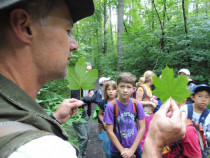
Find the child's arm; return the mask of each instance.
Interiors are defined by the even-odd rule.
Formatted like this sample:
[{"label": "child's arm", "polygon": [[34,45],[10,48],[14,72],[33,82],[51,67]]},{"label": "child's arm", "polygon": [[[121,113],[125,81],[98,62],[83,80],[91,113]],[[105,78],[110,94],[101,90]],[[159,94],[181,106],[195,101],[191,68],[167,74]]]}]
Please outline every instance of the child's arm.
[{"label": "child's arm", "polygon": [[103,116],[104,112],[100,107],[99,109],[98,116],[99,118],[102,122],[105,128],[106,125],[107,124],[103,122]]},{"label": "child's arm", "polygon": [[121,145],[118,139],[113,131],[114,126],[109,124],[106,124],[106,128],[107,134],[110,139],[114,145],[118,150],[121,154],[124,150],[123,146]]},{"label": "child's arm", "polygon": [[139,130],[137,135],[136,136],[135,140],[132,146],[131,147],[131,148],[126,149],[120,154],[124,157],[125,156],[132,157],[130,156],[134,155],[135,152],[138,147],[143,136],[145,132],[145,119],[141,119],[143,120],[138,120],[138,124],[140,128],[140,130]]},{"label": "child's arm", "polygon": [[157,103],[150,101],[142,101],[144,92],[142,90],[138,90],[136,93],[136,99],[141,102],[142,105],[145,106],[151,106],[155,108],[157,105]]}]

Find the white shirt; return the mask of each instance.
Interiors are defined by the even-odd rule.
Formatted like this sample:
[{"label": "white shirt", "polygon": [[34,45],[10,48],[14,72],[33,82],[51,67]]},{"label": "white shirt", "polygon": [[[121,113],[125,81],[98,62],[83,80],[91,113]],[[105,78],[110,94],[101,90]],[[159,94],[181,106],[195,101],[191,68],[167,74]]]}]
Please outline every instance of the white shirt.
[{"label": "white shirt", "polygon": [[[204,124],[200,124],[202,127],[204,131],[205,137],[210,138],[210,113],[206,118],[204,122]],[[199,120],[199,119],[201,115],[201,113],[197,113],[193,111],[192,120],[193,122],[197,122],[198,124]],[[185,105],[181,107],[181,111],[186,112],[187,115],[188,113],[187,105]]]},{"label": "white shirt", "polygon": [[7,158],[67,158],[65,157],[73,158],[77,158],[76,154],[76,150],[74,148],[68,141],[64,141],[64,140],[58,137],[53,135],[48,135],[50,136],[44,136],[33,140],[25,144],[20,147]]}]

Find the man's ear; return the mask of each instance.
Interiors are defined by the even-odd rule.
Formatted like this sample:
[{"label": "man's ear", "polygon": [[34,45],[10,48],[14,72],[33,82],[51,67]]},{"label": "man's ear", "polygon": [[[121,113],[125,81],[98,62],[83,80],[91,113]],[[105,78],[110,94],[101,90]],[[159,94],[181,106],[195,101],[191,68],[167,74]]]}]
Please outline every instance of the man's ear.
[{"label": "man's ear", "polygon": [[30,43],[30,41],[32,37],[32,32],[30,28],[30,27],[32,20],[28,13],[25,10],[21,9],[15,9],[11,11],[10,16],[10,24],[14,33],[18,39],[25,43]]}]

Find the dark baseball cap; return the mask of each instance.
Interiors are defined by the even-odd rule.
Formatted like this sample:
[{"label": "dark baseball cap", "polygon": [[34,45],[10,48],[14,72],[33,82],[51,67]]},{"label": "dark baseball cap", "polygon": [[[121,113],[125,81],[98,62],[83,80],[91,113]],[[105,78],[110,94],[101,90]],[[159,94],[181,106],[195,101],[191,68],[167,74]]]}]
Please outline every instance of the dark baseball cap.
[{"label": "dark baseball cap", "polygon": [[[91,16],[94,12],[95,9],[94,6],[93,0],[66,0],[67,4],[68,4],[71,15],[74,23],[86,17]],[[0,0],[0,10],[1,10],[8,7],[13,5],[19,2],[23,1],[25,0]]]},{"label": "dark baseball cap", "polygon": [[210,93],[210,86],[209,86],[205,84],[200,84],[196,86],[195,86],[193,90],[194,93],[196,93],[200,91],[204,91],[204,90]]}]

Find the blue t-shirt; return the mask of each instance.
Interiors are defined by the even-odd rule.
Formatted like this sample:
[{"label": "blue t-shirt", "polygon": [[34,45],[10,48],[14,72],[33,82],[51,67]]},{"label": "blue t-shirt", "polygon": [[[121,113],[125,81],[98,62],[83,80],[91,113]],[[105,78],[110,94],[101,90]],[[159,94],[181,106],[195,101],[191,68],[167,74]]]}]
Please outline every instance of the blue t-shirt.
[{"label": "blue t-shirt", "polygon": [[[121,134],[122,143],[121,145],[125,148],[130,148],[133,144],[137,135],[138,131],[135,120],[135,116],[133,106],[132,100],[131,98],[128,104],[122,104],[116,99],[114,100],[116,101],[118,108],[118,112],[117,121],[119,122],[120,136]],[[112,103],[110,101],[107,105],[106,109],[104,114],[103,121],[104,122],[111,125],[114,125],[114,126],[114,128],[115,134],[119,141],[120,141],[120,138],[118,129],[116,125],[115,126],[114,123],[114,107]],[[138,120],[141,120],[145,118],[145,116],[142,104],[138,101],[137,102],[137,108]],[[111,151],[114,152],[119,152],[115,146],[114,146],[111,141]]]}]

